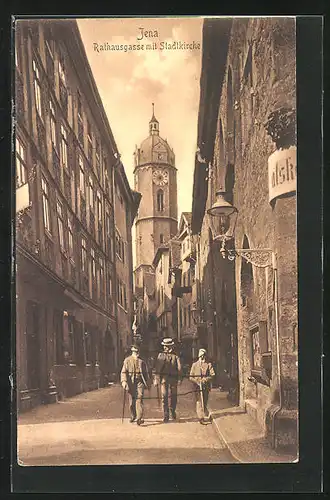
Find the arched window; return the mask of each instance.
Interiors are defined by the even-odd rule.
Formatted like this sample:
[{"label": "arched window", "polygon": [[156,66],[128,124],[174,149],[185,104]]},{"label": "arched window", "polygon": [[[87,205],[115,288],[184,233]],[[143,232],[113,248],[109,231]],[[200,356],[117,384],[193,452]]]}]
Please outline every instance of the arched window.
[{"label": "arched window", "polygon": [[164,242],[164,236],[161,232],[160,237],[160,244],[163,244]]},{"label": "arched window", "polygon": [[157,211],[161,212],[164,211],[164,194],[163,190],[159,189],[157,192]]}]

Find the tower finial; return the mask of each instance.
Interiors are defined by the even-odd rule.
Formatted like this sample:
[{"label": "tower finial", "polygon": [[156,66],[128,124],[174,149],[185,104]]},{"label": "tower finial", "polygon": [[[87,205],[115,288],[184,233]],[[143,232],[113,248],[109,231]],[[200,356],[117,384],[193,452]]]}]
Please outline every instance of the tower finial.
[{"label": "tower finial", "polygon": [[152,135],[159,135],[159,123],[155,116],[154,111],[154,103],[152,103],[152,115],[151,119],[149,123],[149,133]]}]

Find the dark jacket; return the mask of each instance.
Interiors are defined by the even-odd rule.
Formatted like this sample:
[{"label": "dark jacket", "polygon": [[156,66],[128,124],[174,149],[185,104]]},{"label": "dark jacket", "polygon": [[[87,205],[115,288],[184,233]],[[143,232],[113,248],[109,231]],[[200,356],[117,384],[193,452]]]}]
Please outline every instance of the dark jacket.
[{"label": "dark jacket", "polygon": [[177,383],[182,376],[182,368],[181,364],[180,359],[176,354],[172,353],[167,353],[163,352],[158,355],[155,365],[155,374],[157,382],[166,382]]},{"label": "dark jacket", "polygon": [[192,364],[190,372],[190,380],[197,385],[199,385],[201,381],[205,383],[206,388],[211,389],[211,382],[214,376],[215,376],[215,372],[213,367],[211,363],[206,361],[201,362],[198,360]]},{"label": "dark jacket", "polygon": [[131,355],[124,359],[123,366],[121,372],[121,383],[126,382],[130,388],[136,381],[142,381],[146,388],[150,388],[150,377],[146,362],[139,357],[135,357]]}]

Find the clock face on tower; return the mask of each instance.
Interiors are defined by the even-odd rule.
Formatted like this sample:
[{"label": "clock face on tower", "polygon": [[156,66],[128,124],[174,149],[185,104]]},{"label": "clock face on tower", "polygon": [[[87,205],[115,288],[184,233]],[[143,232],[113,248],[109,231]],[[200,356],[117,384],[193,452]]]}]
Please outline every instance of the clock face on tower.
[{"label": "clock face on tower", "polygon": [[168,173],[161,170],[155,170],[153,173],[153,181],[156,185],[160,186],[164,186],[168,181]]}]

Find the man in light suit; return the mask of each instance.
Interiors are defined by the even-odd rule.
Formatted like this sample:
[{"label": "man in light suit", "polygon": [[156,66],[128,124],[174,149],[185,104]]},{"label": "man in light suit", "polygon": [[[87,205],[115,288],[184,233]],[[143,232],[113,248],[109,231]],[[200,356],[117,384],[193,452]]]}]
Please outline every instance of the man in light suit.
[{"label": "man in light suit", "polygon": [[150,377],[146,362],[139,357],[139,348],[136,346],[131,346],[131,355],[125,358],[121,372],[121,383],[124,390],[128,392],[129,396],[130,408],[131,415],[130,422],[132,423],[136,420],[138,426],[144,423],[143,414],[144,411],[143,404],[144,389],[150,389]]},{"label": "man in light suit", "polygon": [[192,364],[190,372],[190,380],[197,386],[195,389],[196,412],[201,424],[203,424],[211,420],[207,406],[208,403],[209,393],[211,389],[211,382],[215,374],[212,364],[206,360],[206,350],[202,348],[199,351],[198,356],[198,360]]},{"label": "man in light suit", "polygon": [[157,386],[160,384],[161,390],[162,404],[164,416],[163,417],[163,422],[168,422],[169,420],[170,412],[173,420],[176,420],[177,392],[177,387],[182,378],[182,368],[179,356],[176,355],[173,350],[174,342],[171,338],[164,338],[162,342],[163,351],[158,355],[155,366],[155,374],[154,385]]}]

